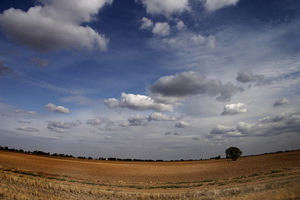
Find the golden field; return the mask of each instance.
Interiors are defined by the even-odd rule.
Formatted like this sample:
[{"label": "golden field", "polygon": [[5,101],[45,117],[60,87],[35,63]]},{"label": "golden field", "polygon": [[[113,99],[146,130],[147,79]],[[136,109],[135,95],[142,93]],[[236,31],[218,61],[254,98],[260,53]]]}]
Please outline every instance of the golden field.
[{"label": "golden field", "polygon": [[4,151],[0,151],[0,199],[124,199],[246,199],[300,199],[300,151],[296,151],[247,157],[242,157],[235,162],[228,159],[195,161],[167,162],[136,162],[114,161],[86,160],[34,155]]}]

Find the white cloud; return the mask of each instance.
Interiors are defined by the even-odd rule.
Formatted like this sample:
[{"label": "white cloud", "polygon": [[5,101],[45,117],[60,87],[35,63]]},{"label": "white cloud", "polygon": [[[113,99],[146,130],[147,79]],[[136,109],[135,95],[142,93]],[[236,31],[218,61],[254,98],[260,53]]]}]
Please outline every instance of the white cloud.
[{"label": "white cloud", "polygon": [[230,100],[231,96],[235,94],[240,91],[244,91],[241,87],[237,87],[230,83],[224,84],[223,85],[221,81],[213,79],[208,79],[195,72],[183,72],[174,76],[166,76],[162,77],[153,84],[150,88],[151,93],[155,95],[155,94],[159,94],[163,96],[170,97],[185,97],[191,95],[201,94],[205,94],[213,97],[217,96],[217,100],[223,101]]},{"label": "white cloud", "polygon": [[18,120],[18,123],[22,123],[29,124],[32,122],[30,121],[22,120]]},{"label": "white cloud", "polygon": [[177,22],[176,28],[179,30],[185,30],[186,28],[186,27],[183,21],[179,20]]},{"label": "white cloud", "polygon": [[246,113],[247,111],[246,105],[242,103],[239,103],[235,104],[229,104],[224,107],[224,112],[223,110],[222,115],[232,115],[240,113]]},{"label": "white cloud", "polygon": [[37,113],[33,111],[28,111],[27,114],[32,115],[37,115]]},{"label": "white cloud", "polygon": [[241,136],[245,137],[245,136],[249,137],[254,136],[270,136],[279,135],[287,133],[299,133],[300,129],[300,114],[283,113],[273,117],[265,117],[259,120],[252,124],[247,123],[243,122],[240,122],[234,127],[219,125],[214,128],[210,131],[210,135],[218,135],[222,137],[232,137]]},{"label": "white cloud", "polygon": [[153,112],[155,113],[151,113],[148,118],[149,121],[173,121],[177,119],[174,117],[166,116],[168,115],[158,112]]},{"label": "white cloud", "polygon": [[43,7],[44,15],[50,17],[54,19],[61,20],[74,23],[89,22],[93,20],[94,15],[98,13],[99,9],[100,9],[106,4],[110,4],[114,1],[110,0],[75,0],[71,1],[67,0],[54,0],[46,1],[42,0],[42,2],[45,2],[45,6]]},{"label": "white cloud", "polygon": [[115,130],[116,128],[113,122],[108,119],[104,118],[97,118],[99,117],[92,119],[88,119],[86,123],[87,124],[92,125],[90,126],[95,126],[99,128],[99,130]]},{"label": "white cloud", "polygon": [[200,35],[193,35],[191,39],[192,42],[197,44],[201,44],[205,42],[206,38],[203,36],[199,34]]},{"label": "white cloud", "polygon": [[77,126],[77,124],[72,122],[72,123],[57,121],[48,121],[48,125],[47,127],[50,131],[54,131],[60,133],[64,133],[65,131],[65,129],[70,129],[75,126]]},{"label": "white cloud", "polygon": [[173,14],[175,13],[179,13],[190,10],[190,8],[188,4],[188,0],[141,0],[141,2],[145,5],[147,13],[154,14],[159,14],[164,15],[168,17]]},{"label": "white cloud", "polygon": [[153,26],[153,21],[152,20],[145,17],[144,16],[141,20],[142,24],[140,27],[142,29],[146,29],[154,27]]},{"label": "white cloud", "polygon": [[267,79],[266,79],[264,75],[258,75],[248,72],[242,71],[244,72],[239,72],[238,71],[236,80],[239,82],[246,83],[252,82],[256,82],[256,85],[259,86],[260,86],[271,83],[271,81]]},{"label": "white cloud", "polygon": [[119,107],[132,109],[133,110],[147,110],[149,109],[157,111],[173,111],[173,106],[169,104],[167,104],[155,102],[155,100],[148,96],[143,95],[139,95],[122,93],[121,96],[120,101],[114,98],[112,98],[104,100],[105,105],[106,105],[111,108]]},{"label": "white cloud", "polygon": [[108,98],[110,99],[105,99],[104,102],[104,104],[110,108],[114,108],[119,106],[119,101],[117,99],[113,98]]},{"label": "white cloud", "polygon": [[39,129],[30,127],[25,127],[24,126],[16,128],[16,130],[24,131],[29,132],[39,132]]},{"label": "white cloud", "polygon": [[14,112],[18,114],[22,114],[31,115],[38,115],[36,112],[32,111],[16,110]]},{"label": "white cloud", "polygon": [[1,30],[6,36],[9,39],[20,44],[42,51],[46,51],[58,49],[86,49],[91,50],[95,49],[106,50],[108,41],[105,36],[101,35],[88,26],[81,26],[80,24],[84,22],[90,22],[95,14],[97,14],[100,8],[107,4],[111,4],[112,0],[76,0],[72,1],[64,0],[51,0],[47,1],[41,1],[44,6],[39,6],[31,7],[27,12],[17,9],[11,8],[0,14],[0,24]]},{"label": "white cloud", "polygon": [[154,28],[153,26],[152,32],[154,35],[165,36],[169,35],[170,33],[170,25],[166,22],[157,22],[156,24],[155,22]]},{"label": "white cloud", "polygon": [[129,124],[127,125],[132,126],[144,126],[148,124],[146,122],[147,118],[141,115],[137,115],[133,117],[130,117],[127,119]]},{"label": "white cloud", "polygon": [[102,124],[103,124],[103,120],[100,118],[94,118],[96,119],[91,119],[87,120],[86,124],[89,124],[93,126],[98,126]]},{"label": "white cloud", "polygon": [[[216,50],[218,50],[217,45],[217,39],[214,35],[210,35],[206,36],[200,34],[196,34],[187,30],[183,31],[180,31],[177,35],[170,37],[155,37],[150,40],[149,43],[150,46],[156,49],[160,49],[172,52],[179,56],[183,56],[181,55],[187,56],[188,53],[188,57],[192,55],[197,58],[199,56],[199,52],[203,52],[205,55],[211,51],[215,49]],[[194,59],[196,58],[192,58],[190,59]]]},{"label": "white cloud", "polygon": [[236,132],[237,132],[235,128],[234,127],[219,125],[218,125],[210,131],[210,134],[216,135],[227,134],[232,134]]},{"label": "white cloud", "polygon": [[287,104],[291,103],[289,102],[290,101],[285,98],[281,98],[279,99],[278,99],[274,102],[273,106],[275,106],[275,107]]},{"label": "white cloud", "polygon": [[240,0],[202,0],[200,1],[204,2],[204,6],[207,11],[212,12],[225,7],[232,6],[236,5],[239,1]]},{"label": "white cloud", "polygon": [[57,106],[51,103],[49,103],[43,107],[45,107],[45,108],[52,112],[64,113],[67,114],[65,113],[70,113],[70,110],[69,109],[62,106]]},{"label": "white cloud", "polygon": [[185,121],[180,121],[176,123],[175,126],[177,128],[185,128],[191,126],[191,124]]},{"label": "white cloud", "polygon": [[211,35],[209,35],[207,39],[207,45],[210,49],[214,49],[216,46],[216,40],[215,36]]},{"label": "white cloud", "polygon": [[166,131],[164,135],[170,135],[179,136],[180,134],[178,132],[168,131],[167,132]]}]

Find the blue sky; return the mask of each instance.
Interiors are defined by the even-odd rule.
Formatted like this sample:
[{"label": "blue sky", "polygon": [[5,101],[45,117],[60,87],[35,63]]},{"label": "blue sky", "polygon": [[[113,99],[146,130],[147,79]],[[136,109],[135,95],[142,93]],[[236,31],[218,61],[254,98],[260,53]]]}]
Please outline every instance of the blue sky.
[{"label": "blue sky", "polygon": [[300,71],[300,17],[299,13],[300,3],[296,0],[165,0],[29,0],[20,2],[12,0],[0,3],[0,145],[29,150],[39,150],[85,156],[155,159],[200,159],[219,155],[224,156],[225,149],[231,146],[238,146],[247,155],[282,150],[299,148],[300,118],[300,81],[299,77]]}]

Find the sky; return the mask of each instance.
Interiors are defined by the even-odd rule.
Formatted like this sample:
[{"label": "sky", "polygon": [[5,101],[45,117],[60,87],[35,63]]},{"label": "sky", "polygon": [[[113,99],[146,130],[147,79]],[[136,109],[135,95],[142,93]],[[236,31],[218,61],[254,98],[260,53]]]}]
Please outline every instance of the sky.
[{"label": "sky", "polygon": [[0,145],[27,150],[41,150],[46,152],[71,154],[77,156],[107,157],[172,160],[177,159],[197,159],[214,157],[220,155],[224,158],[226,149],[231,146],[238,146],[243,152],[243,156],[285,150],[300,149],[300,1],[294,0],[116,0],[11,0],[0,2]]}]

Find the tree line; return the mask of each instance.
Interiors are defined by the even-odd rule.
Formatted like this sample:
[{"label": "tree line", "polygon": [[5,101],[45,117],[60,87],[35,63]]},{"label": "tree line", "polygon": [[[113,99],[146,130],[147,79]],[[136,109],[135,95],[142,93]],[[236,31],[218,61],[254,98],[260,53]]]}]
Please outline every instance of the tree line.
[{"label": "tree line", "polygon": [[[51,154],[50,152],[46,152],[38,150],[32,151],[25,151],[21,149],[10,148],[6,146],[4,147],[0,146],[0,150],[23,153],[37,155],[50,156],[57,157],[74,158],[78,159],[97,160],[120,161],[124,161],[145,162],[161,162],[166,161],[160,159],[156,160],[148,159],[137,159],[125,158],[125,159],[113,157],[109,157],[107,158],[103,157],[95,158],[91,157],[79,156],[76,157],[72,155],[59,153],[55,153]],[[236,147],[231,147],[227,149],[226,148],[225,155],[226,153],[226,158],[231,158],[232,160],[236,160],[241,156],[242,152],[241,150]],[[208,159],[204,159],[200,158],[202,159],[192,159],[168,160],[172,162],[185,161],[191,161],[210,160]],[[266,153],[263,154],[271,154],[278,153],[295,151],[299,151],[300,149],[296,150],[289,150]],[[215,157],[211,157],[210,159],[221,159],[221,155],[219,155]]]},{"label": "tree line", "polygon": [[[75,158],[80,159],[95,160],[99,160],[118,161],[125,161],[144,162],[162,162],[165,160],[157,159],[159,160],[147,159],[137,159],[125,158],[125,159],[113,157],[109,157],[107,158],[103,157],[95,158],[91,157],[79,156],[76,157],[72,155],[59,153],[54,153],[46,152],[38,150],[30,151],[25,151],[22,149],[20,149],[10,148],[6,146],[4,147],[0,146],[0,150],[23,153],[37,155],[49,156],[58,157]],[[186,159],[174,160],[169,160],[172,161],[196,161],[203,160],[202,158],[200,159],[192,159],[184,160]],[[216,157],[209,158],[212,159],[219,159],[222,157],[218,156]]]}]

